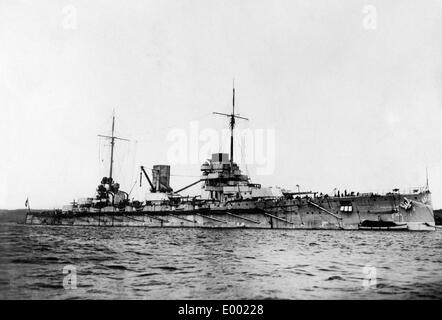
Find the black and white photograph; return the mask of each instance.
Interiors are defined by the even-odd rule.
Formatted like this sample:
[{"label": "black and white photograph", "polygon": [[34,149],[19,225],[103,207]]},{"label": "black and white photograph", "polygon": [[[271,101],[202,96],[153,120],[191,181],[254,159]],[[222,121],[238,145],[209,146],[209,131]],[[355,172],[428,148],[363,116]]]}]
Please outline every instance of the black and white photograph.
[{"label": "black and white photograph", "polygon": [[[217,319],[223,316],[269,316],[264,300],[442,300],[442,0],[128,0],[0,0],[0,300],[156,300],[181,301],[169,311],[181,319],[197,317]],[[197,304],[202,301],[230,301],[220,305]]]}]

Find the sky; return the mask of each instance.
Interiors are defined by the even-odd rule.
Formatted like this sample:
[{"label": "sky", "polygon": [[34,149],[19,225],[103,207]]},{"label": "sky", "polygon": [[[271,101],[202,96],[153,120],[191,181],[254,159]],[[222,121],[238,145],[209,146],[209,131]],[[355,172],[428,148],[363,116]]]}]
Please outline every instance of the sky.
[{"label": "sky", "polygon": [[[329,193],[335,188],[364,192],[377,192],[425,186],[427,169],[434,208],[442,208],[442,37],[442,1],[275,0],[113,1],[20,1],[1,0],[0,9],[0,209],[23,208],[27,196],[32,209],[61,207],[76,198],[93,196],[102,176],[109,174],[109,143],[96,135],[110,134],[113,111],[116,116],[116,134],[131,141],[118,141],[115,150],[115,178],[130,195],[140,200],[147,190],[145,183],[139,188],[139,165],[150,168],[155,164],[171,164],[171,186],[176,189],[198,180],[201,161],[212,152],[228,152],[227,119],[211,112],[231,112],[233,80],[236,88],[236,111],[250,120],[237,120],[236,159],[254,182],[264,185]],[[224,136],[212,150],[204,141]],[[239,137],[246,131],[250,133],[252,144]],[[191,194],[200,193],[200,185],[187,190]],[[251,161],[245,161],[245,154],[252,154]]]}]

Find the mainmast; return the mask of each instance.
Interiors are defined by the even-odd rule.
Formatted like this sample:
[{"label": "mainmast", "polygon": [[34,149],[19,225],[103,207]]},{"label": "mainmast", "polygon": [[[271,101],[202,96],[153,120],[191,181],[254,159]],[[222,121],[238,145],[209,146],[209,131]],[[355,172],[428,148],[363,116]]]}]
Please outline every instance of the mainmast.
[{"label": "mainmast", "polygon": [[233,88],[232,109],[232,113],[230,114],[221,113],[217,112],[212,112],[215,114],[222,115],[226,116],[230,118],[230,129],[231,133],[230,140],[230,157],[231,171],[233,168],[233,150],[234,142],[233,144],[234,138],[234,130],[236,117],[237,118],[245,120],[249,120],[249,119],[239,116],[239,114],[235,114],[235,87],[233,84]]},{"label": "mainmast", "polygon": [[129,141],[128,139],[121,138],[117,137],[114,135],[115,127],[115,112],[113,112],[112,125],[112,131],[111,136],[99,135],[98,136],[106,138],[111,140],[111,154],[110,163],[109,176],[110,180],[112,180],[113,164],[113,158],[115,142],[116,139],[120,140]]}]

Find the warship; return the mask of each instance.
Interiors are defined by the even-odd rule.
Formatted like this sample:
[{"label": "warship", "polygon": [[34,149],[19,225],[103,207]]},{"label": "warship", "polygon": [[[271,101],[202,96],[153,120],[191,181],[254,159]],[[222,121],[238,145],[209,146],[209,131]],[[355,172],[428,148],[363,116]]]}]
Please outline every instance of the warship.
[{"label": "warship", "polygon": [[[259,184],[252,183],[248,175],[244,174],[234,160],[233,147],[236,119],[249,120],[235,113],[235,88],[233,88],[232,114],[213,112],[229,118],[230,136],[230,153],[215,153],[201,165],[201,174],[199,179],[185,187],[175,190],[170,186],[170,165],[153,165],[150,177],[144,166],[140,166],[140,188],[142,184],[142,176],[148,183],[148,189],[144,199],[129,199],[128,193],[120,189],[120,185],[113,178],[114,147],[116,140],[125,140],[114,135],[115,114],[112,119],[112,132],[110,136],[100,136],[110,140],[111,149],[109,175],[103,178],[98,186],[94,197],[79,199],[59,209],[35,212],[28,210],[24,223],[34,225],[87,226],[106,227],[131,226],[164,228],[169,227],[208,228],[316,229],[367,230],[395,230],[428,231],[435,230],[435,223],[428,183],[424,187],[416,188],[408,192],[400,192],[398,188],[383,194],[375,193],[335,192],[329,195],[317,192],[295,192],[275,187],[263,187]],[[190,196],[180,194],[185,190],[200,183],[205,196]]]}]

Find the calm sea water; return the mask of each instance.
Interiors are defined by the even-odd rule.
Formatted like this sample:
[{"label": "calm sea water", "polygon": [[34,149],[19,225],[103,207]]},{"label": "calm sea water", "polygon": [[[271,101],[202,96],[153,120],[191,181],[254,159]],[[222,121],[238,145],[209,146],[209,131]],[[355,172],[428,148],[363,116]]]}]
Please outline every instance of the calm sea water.
[{"label": "calm sea water", "polygon": [[[12,224],[0,225],[0,298],[5,299],[367,299],[429,299],[442,298],[442,231],[417,233],[407,232],[253,230],[165,229],[131,228],[102,228],[27,226]],[[62,272],[65,267],[76,272],[76,289],[69,280],[74,278]]]}]

